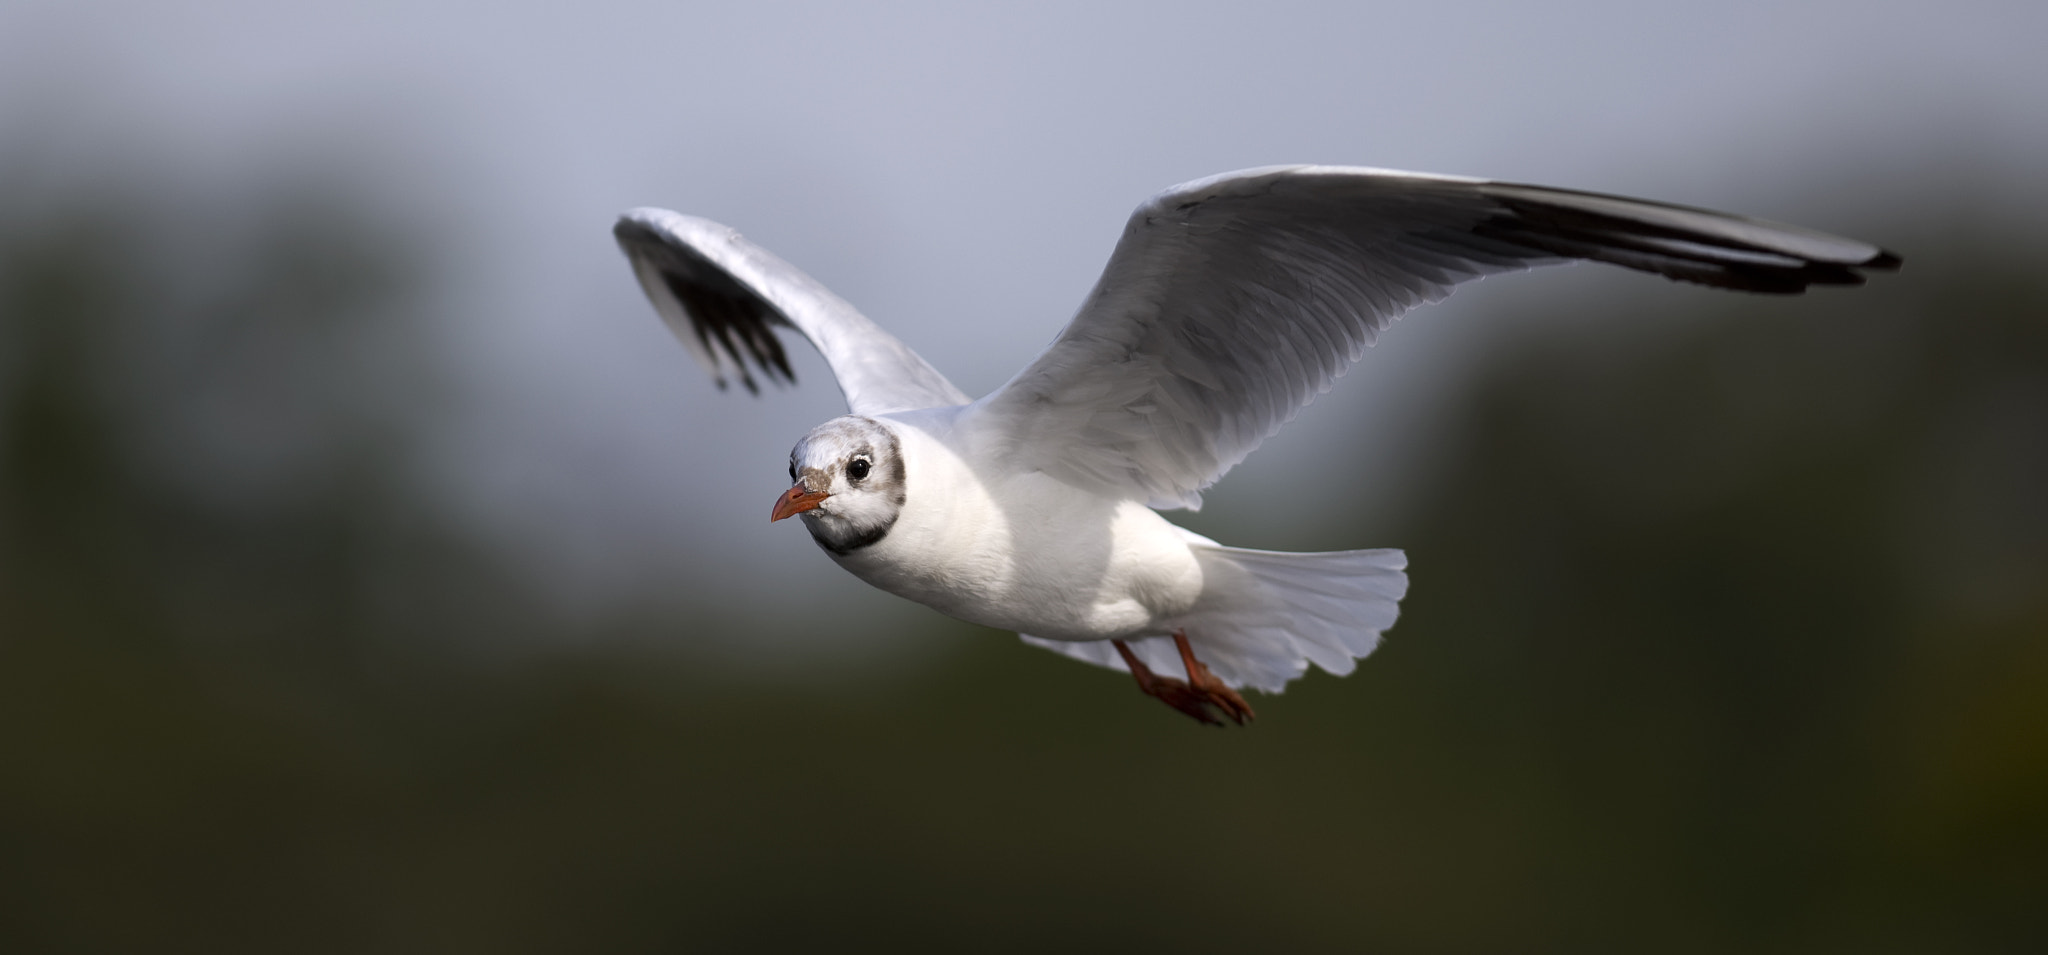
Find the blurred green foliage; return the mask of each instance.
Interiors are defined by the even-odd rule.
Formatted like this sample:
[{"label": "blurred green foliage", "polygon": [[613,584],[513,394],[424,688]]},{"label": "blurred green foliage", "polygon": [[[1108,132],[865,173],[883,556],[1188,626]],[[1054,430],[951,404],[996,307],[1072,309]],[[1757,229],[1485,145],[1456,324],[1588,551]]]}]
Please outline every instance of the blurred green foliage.
[{"label": "blurred green foliage", "polygon": [[[1138,695],[1123,676],[1078,666],[988,632],[930,617],[929,668],[885,679],[776,681],[663,650],[747,619],[622,617],[597,639],[554,640],[532,590],[407,478],[433,371],[406,359],[425,322],[418,246],[340,199],[268,202],[199,226],[142,203],[0,218],[0,940],[5,951],[742,951],[786,944],[979,950],[1810,951],[2036,951],[2048,945],[2048,294],[2038,244],[1956,228],[1873,230],[1907,253],[1907,272],[1864,289],[1781,301],[1687,292],[1621,298],[1568,335],[1506,342],[1460,406],[1440,474],[1395,530],[1360,527],[1355,543],[1408,548],[1415,588],[1388,646],[1344,681],[1316,674],[1259,706],[1254,729],[1208,732]],[[566,650],[495,657],[476,650],[509,630]]]}]

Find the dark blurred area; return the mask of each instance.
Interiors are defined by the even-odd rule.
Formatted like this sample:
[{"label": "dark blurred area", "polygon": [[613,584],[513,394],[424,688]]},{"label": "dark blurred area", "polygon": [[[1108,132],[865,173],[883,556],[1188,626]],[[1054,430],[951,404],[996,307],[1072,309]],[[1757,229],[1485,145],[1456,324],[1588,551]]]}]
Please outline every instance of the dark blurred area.
[{"label": "dark blurred area", "polygon": [[1805,951],[2019,952],[2048,950],[2048,283],[2039,268],[2048,240],[1935,219],[1863,229],[1906,255],[1907,271],[1866,288],[1778,300],[1636,286],[1556,324],[1520,321],[1461,399],[1433,481],[1394,526],[1333,514],[1330,545],[1407,547],[1415,586],[1391,642],[1349,679],[1313,675],[1259,706],[1252,730],[1207,732],[1139,695],[1122,675],[1081,667],[994,633],[928,616],[924,668],[838,680],[734,669],[689,652],[707,634],[747,631],[742,608],[677,618],[624,610],[597,624],[563,622],[478,532],[436,505],[414,472],[438,396],[428,337],[433,249],[343,189],[298,182],[208,212],[135,195],[0,211],[0,948],[6,951],[743,951],[787,944],[980,950]]}]

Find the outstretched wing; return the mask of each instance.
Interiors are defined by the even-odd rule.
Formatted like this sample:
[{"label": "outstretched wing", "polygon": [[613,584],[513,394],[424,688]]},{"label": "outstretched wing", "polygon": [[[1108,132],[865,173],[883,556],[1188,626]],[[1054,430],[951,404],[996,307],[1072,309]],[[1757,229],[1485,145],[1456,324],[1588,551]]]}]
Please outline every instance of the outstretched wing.
[{"label": "outstretched wing", "polygon": [[730,374],[752,391],[759,390],[749,360],[764,378],[794,382],[793,374],[773,327],[795,328],[821,352],[834,373],[851,412],[863,415],[963,404],[969,399],[917,354],[804,273],[717,222],[660,209],[640,208],[623,214],[613,232],[630,261],[641,286],[669,327],[709,369],[722,388]]},{"label": "outstretched wing", "polygon": [[1394,319],[1414,306],[1444,298],[1458,283],[1490,274],[1579,259],[1602,261],[1689,282],[1754,292],[1797,293],[1814,284],[1861,284],[1860,269],[1895,269],[1901,260],[1876,246],[1800,228],[1660,203],[1526,185],[1358,168],[1299,166],[1240,171],[1177,186],[1135,211],[1104,273],[1078,313],[1046,352],[972,410],[974,426],[1008,448],[1020,467],[1039,468],[1067,482],[1163,507],[1199,507],[1201,493],[1341,375]]}]

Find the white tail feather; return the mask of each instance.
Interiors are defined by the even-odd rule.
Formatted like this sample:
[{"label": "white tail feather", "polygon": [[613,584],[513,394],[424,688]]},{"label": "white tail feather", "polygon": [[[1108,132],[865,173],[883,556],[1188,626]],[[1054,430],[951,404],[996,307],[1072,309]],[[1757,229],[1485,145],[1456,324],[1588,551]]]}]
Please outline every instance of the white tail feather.
[{"label": "white tail feather", "polygon": [[[1194,609],[1171,623],[1184,629],[1197,657],[1230,686],[1276,692],[1304,673],[1311,662],[1336,675],[1346,675],[1380,644],[1381,634],[1395,623],[1407,586],[1405,554],[1398,549],[1381,549],[1318,553],[1294,553],[1228,548],[1197,538],[1190,545],[1204,572],[1204,590]],[[1109,641],[1068,642],[1021,635],[1024,642],[1107,668],[1128,670]],[[1125,641],[1145,665],[1164,675],[1178,675],[1183,666],[1169,636],[1154,636]]]}]

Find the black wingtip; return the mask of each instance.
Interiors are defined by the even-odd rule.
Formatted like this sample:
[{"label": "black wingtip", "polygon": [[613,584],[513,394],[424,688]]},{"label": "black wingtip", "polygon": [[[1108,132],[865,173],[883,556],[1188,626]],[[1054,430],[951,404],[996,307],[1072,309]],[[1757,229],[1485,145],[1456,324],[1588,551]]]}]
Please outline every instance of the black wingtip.
[{"label": "black wingtip", "polygon": [[1509,214],[1485,219],[1469,229],[1472,233],[1567,257],[1606,262],[1686,282],[1755,293],[1781,295],[1800,294],[1812,286],[1856,286],[1867,281],[1862,271],[1897,271],[1902,257],[1880,247],[1862,261],[1814,258],[1784,247],[1576,206],[1505,195],[1499,200]]}]

